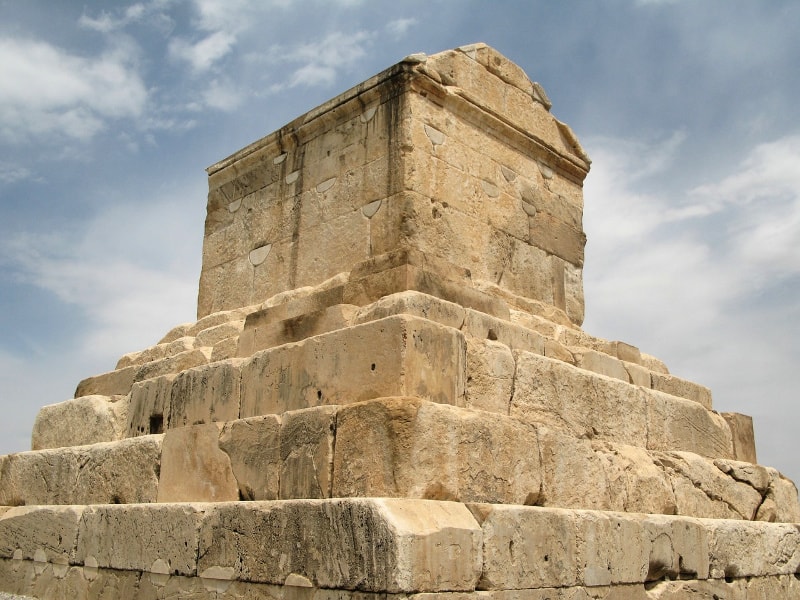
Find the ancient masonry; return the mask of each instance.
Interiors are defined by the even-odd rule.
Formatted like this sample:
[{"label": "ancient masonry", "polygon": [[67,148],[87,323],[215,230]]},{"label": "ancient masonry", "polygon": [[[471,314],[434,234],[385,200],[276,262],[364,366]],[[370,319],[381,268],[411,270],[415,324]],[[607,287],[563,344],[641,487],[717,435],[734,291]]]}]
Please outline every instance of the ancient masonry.
[{"label": "ancient masonry", "polygon": [[40,409],[29,451],[0,458],[0,590],[46,599],[145,598],[320,600],[459,600],[800,598],[800,509],[795,485],[775,470],[756,464],[751,419],[713,411],[709,389],[670,374],[664,364],[627,343],[599,339],[584,332],[582,186],[590,162],[570,128],[553,118],[544,90],[496,51],[480,43],[431,56],[413,55],[208,169],[209,189],[197,322],[176,326],[155,346],[123,356],[114,371],[82,380],[73,399]]}]

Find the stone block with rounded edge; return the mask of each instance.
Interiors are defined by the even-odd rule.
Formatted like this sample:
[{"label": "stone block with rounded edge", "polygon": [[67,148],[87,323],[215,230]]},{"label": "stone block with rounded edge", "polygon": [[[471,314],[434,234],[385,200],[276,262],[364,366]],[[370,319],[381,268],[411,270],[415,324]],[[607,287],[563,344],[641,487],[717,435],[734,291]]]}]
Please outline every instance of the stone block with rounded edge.
[{"label": "stone block with rounded edge", "polygon": [[154,502],[157,496],[161,451],[162,436],[152,435],[84,446],[17,453],[3,457],[0,461],[0,505],[22,505],[118,503]]},{"label": "stone block with rounded edge", "polygon": [[231,359],[185,370],[177,375],[172,385],[168,418],[165,422],[165,429],[212,422],[223,422],[238,419],[240,412],[240,393],[241,369],[244,361],[240,359]]},{"label": "stone block with rounded edge", "polygon": [[462,333],[421,318],[399,315],[313,337],[298,343],[281,346],[255,354],[242,368],[242,386],[241,417],[280,413],[325,404],[343,404],[376,397],[410,395],[450,404],[461,402],[464,394],[465,344]]},{"label": "stone block with rounded edge", "polygon": [[385,398],[341,407],[337,418],[333,476],[333,496],[380,496],[422,498],[445,500],[534,504],[539,500],[541,481],[537,433],[533,427],[505,416],[433,403],[411,398]]},{"label": "stone block with rounded edge", "polygon": [[335,436],[338,406],[322,406],[284,413],[281,417],[280,442],[280,499],[311,498],[330,498],[333,474]]},{"label": "stone block with rounded edge", "polygon": [[84,509],[80,506],[21,506],[12,508],[0,516],[0,557],[65,564],[75,561],[76,547],[79,523]]},{"label": "stone block with rounded edge", "polygon": [[708,541],[710,558],[709,577],[714,579],[731,578],[741,578],[755,576],[795,574],[800,566],[800,531],[795,524],[766,523],[708,519],[702,521],[708,532]]},{"label": "stone block with rounded edge", "polygon": [[210,568],[231,569],[235,579],[280,585],[294,581],[308,581],[313,587],[374,592],[450,591],[473,590],[481,571],[481,531],[471,514],[463,504],[419,500],[383,499],[334,499],[222,504],[215,505],[209,512],[202,526],[198,568],[200,574]]},{"label": "stone block with rounded edge", "polygon": [[33,428],[31,449],[36,450],[114,441],[126,437],[129,401],[125,396],[112,396],[90,395],[42,407],[36,417]]}]

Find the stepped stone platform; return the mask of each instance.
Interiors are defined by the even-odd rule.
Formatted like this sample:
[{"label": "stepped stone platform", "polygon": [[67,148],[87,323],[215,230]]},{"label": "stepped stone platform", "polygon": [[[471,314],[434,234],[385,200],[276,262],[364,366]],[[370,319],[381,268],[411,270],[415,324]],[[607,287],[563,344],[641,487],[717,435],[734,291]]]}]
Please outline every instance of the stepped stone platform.
[{"label": "stepped stone platform", "polygon": [[31,451],[0,457],[0,591],[40,598],[367,600],[719,599],[800,598],[800,506],[795,485],[774,469],[757,464],[752,422],[746,415],[715,412],[710,389],[671,374],[663,362],[628,343],[597,338],[584,331],[582,185],[591,164],[571,130],[552,116],[545,91],[515,65],[486,45],[476,44],[432,56],[414,55],[208,169],[209,192],[197,321],[174,327],[156,345],[121,357],[115,370],[80,381],[74,399],[41,408],[34,426]]}]

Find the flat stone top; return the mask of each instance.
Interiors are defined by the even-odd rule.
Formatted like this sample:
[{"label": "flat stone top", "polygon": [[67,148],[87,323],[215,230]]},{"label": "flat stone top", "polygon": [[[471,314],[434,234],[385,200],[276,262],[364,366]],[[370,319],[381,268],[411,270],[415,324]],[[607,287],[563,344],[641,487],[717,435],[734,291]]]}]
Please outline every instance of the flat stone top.
[{"label": "flat stone top", "polygon": [[[552,105],[542,86],[528,77],[523,69],[483,42],[445,51],[429,56],[423,53],[409,55],[401,61],[295,119],[280,129],[262,138],[207,168],[207,173],[211,175],[274,142],[276,138],[285,136],[334,110],[349,101],[405,74],[422,76],[448,91],[456,93],[470,102],[482,105],[481,95],[485,92],[484,84],[471,77],[459,64],[466,58],[472,62],[473,67],[478,65],[497,78],[497,82],[517,89],[542,107],[543,112],[548,113]],[[557,124],[558,136],[545,134],[547,146],[582,170],[588,172],[591,161],[570,129],[550,115],[549,120]],[[508,124],[519,129],[519,125],[513,122],[513,115],[502,115],[511,118]],[[536,132],[524,131],[535,138],[541,137]],[[554,148],[554,137],[560,138],[557,143]]]}]

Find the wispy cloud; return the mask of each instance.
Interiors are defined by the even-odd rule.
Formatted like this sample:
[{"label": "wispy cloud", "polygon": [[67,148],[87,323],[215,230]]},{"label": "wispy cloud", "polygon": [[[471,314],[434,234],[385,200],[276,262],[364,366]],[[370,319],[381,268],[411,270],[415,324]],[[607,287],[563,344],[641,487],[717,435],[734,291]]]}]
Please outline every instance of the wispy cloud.
[{"label": "wispy cloud", "polygon": [[32,175],[31,171],[25,167],[15,164],[0,161],[0,183],[10,184],[29,179]]},{"label": "wispy cloud", "polygon": [[385,27],[386,31],[397,38],[404,36],[418,21],[414,18],[400,18],[388,22]]},{"label": "wispy cloud", "polygon": [[83,140],[89,139],[102,130],[110,119],[135,118],[142,114],[148,95],[146,87],[130,57],[122,46],[96,57],[84,57],[72,54],[45,42],[26,39],[5,38],[0,41],[0,136],[8,142],[19,142],[46,135],[56,134]]},{"label": "wispy cloud", "polygon": [[365,50],[375,36],[371,32],[359,31],[354,33],[336,32],[329,34],[320,41],[302,44],[279,52],[286,61],[301,64],[290,77],[287,83],[288,87],[328,85],[332,84],[341,70],[346,70],[367,54]]}]

